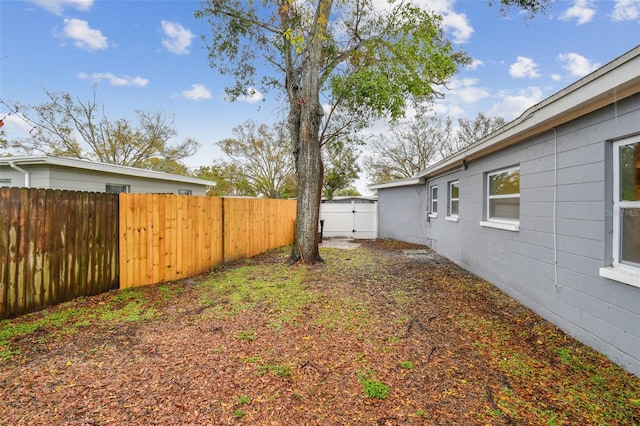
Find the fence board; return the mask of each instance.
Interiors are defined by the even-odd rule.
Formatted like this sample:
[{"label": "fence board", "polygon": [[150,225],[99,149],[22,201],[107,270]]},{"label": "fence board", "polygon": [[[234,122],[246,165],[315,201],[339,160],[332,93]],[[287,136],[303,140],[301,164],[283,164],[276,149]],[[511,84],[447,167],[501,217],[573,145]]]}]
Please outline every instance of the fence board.
[{"label": "fence board", "polygon": [[110,194],[37,189],[0,188],[0,319],[17,316],[84,295],[92,295],[118,287],[119,282],[121,288],[180,279],[204,272],[221,263],[252,256],[293,242],[296,202],[288,200],[275,200],[184,196],[172,194]]},{"label": "fence board", "polygon": [[117,232],[108,231],[114,226],[108,220],[118,209],[117,195],[20,188],[0,188],[0,284],[0,318],[7,318],[42,309],[48,306],[83,295],[90,295],[117,288],[118,265],[110,265],[117,256]]},{"label": "fence board", "polygon": [[124,288],[185,278],[204,272],[221,263],[252,256],[293,242],[296,202],[289,200],[278,200],[184,196],[172,194],[120,194],[120,287]]}]

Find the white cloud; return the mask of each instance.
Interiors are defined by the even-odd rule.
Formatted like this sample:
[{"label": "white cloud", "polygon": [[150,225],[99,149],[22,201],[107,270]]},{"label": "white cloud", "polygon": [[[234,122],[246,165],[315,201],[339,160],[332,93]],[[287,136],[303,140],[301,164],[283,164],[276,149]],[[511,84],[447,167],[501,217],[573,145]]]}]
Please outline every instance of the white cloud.
[{"label": "white cloud", "polygon": [[600,67],[600,63],[595,63],[584,57],[576,53],[569,53],[565,54],[559,54],[557,59],[563,63],[562,67],[566,70],[573,76],[582,77],[590,73]]},{"label": "white cloud", "polygon": [[640,0],[616,0],[615,3],[614,9],[611,16],[612,20],[616,21],[637,20],[640,16]]},{"label": "white cloud", "polygon": [[192,84],[190,90],[186,90],[181,92],[181,94],[185,99],[197,101],[203,99],[208,99],[212,98],[212,94],[204,85],[200,84]]},{"label": "white cloud", "polygon": [[542,100],[543,92],[539,87],[532,86],[515,93],[515,94],[508,91],[501,91],[499,94],[500,101],[496,104],[493,107],[490,114],[492,116],[499,116],[509,120],[513,119],[519,116],[528,108],[536,104]]},{"label": "white cloud", "polygon": [[43,8],[48,11],[59,16],[63,14],[64,9],[68,7],[74,8],[78,10],[84,11],[88,10],[93,6],[94,0],[27,0],[38,6]]},{"label": "white cloud", "polygon": [[474,30],[466,14],[456,12],[454,8],[455,0],[413,0],[412,3],[417,6],[434,12],[439,15],[441,15],[443,19],[442,23],[445,30],[451,32],[453,36],[453,41],[457,43],[463,43],[469,40],[472,35]]},{"label": "white cloud", "polygon": [[511,65],[509,69],[509,74],[514,78],[534,78],[541,77],[537,70],[538,65],[530,58],[518,56],[516,62]]},{"label": "white cloud", "polygon": [[482,60],[476,59],[472,59],[472,63],[466,66],[469,70],[475,70],[482,66],[484,66],[484,62]]},{"label": "white cloud", "polygon": [[574,0],[573,6],[566,10],[564,14],[559,18],[562,20],[566,20],[577,19],[577,24],[580,25],[590,22],[596,14],[596,9],[594,8],[594,4],[593,0]]},{"label": "white cloud", "polygon": [[102,73],[93,73],[90,75],[86,73],[79,73],[77,78],[84,79],[89,79],[97,83],[103,80],[107,80],[111,86],[124,86],[145,87],[149,82],[149,80],[138,76],[134,77],[126,76],[117,76],[112,73],[108,72]]},{"label": "white cloud", "polygon": [[477,102],[489,96],[489,92],[485,89],[480,87],[476,87],[479,81],[478,79],[472,78],[464,78],[462,79],[452,79],[448,85],[450,91],[445,93],[445,99],[449,99],[455,103],[460,103],[469,104]]},{"label": "white cloud", "polygon": [[449,117],[454,118],[463,117],[467,114],[464,109],[458,105],[453,104],[435,103],[433,107],[433,112],[441,117]]},{"label": "white cloud", "polygon": [[189,29],[185,28],[180,24],[163,20],[161,23],[165,38],[162,39],[162,45],[169,51],[173,53],[183,55],[189,53],[189,48],[191,45],[194,35]]},{"label": "white cloud", "polygon": [[465,14],[461,14],[451,10],[451,11],[442,12],[444,28],[452,33],[455,43],[465,43],[470,39],[474,31],[474,30]]},{"label": "white cloud", "polygon": [[[443,28],[453,35],[453,41],[457,43],[463,43],[469,40],[474,31],[466,14],[455,11],[454,6],[456,0],[412,0],[411,4],[417,7],[434,12],[443,17],[442,24]],[[373,3],[375,9],[379,11],[388,10],[390,6],[388,0],[374,0]]]},{"label": "white cloud", "polygon": [[467,113],[466,106],[475,104],[480,101],[490,96],[489,91],[482,87],[478,87],[479,80],[475,78],[463,78],[457,79],[455,78],[448,82],[446,87],[436,87],[436,90],[444,94],[444,99],[438,100],[431,106],[434,112],[441,116],[448,116],[453,118],[458,117],[464,117]]},{"label": "white cloud", "polygon": [[558,74],[554,73],[550,75],[552,76],[551,77],[553,81],[560,81],[562,78],[562,76]]},{"label": "white cloud", "polygon": [[98,30],[90,28],[87,21],[80,20],[75,18],[64,18],[64,25],[62,33],[58,34],[59,37],[71,39],[76,47],[92,51],[106,49],[108,46],[107,38]]},{"label": "white cloud", "polygon": [[254,103],[261,101],[264,97],[262,93],[257,90],[253,88],[249,88],[248,91],[249,94],[246,96],[241,96],[237,99],[251,104]]}]

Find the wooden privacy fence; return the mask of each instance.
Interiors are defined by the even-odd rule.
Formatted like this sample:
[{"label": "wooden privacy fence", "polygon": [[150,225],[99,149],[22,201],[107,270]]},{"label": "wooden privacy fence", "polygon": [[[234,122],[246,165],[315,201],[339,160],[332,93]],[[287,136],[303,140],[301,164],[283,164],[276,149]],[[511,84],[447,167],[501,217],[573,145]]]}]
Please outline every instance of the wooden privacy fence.
[{"label": "wooden privacy fence", "polygon": [[185,278],[204,272],[221,263],[252,256],[293,242],[296,202],[291,200],[279,200],[203,197],[166,194],[114,194],[66,191],[46,189],[0,188],[0,319],[14,317],[81,296],[95,294],[112,289],[143,285]]},{"label": "wooden privacy fence", "polygon": [[118,287],[118,194],[63,191],[47,189],[0,188],[0,318],[7,318],[39,310],[45,307],[84,295],[96,294]]},{"label": "wooden privacy fence", "polygon": [[167,194],[120,194],[120,287],[125,288],[185,278],[204,272],[221,263],[248,257],[279,247],[293,243],[296,208],[296,201],[290,200],[202,197]]}]

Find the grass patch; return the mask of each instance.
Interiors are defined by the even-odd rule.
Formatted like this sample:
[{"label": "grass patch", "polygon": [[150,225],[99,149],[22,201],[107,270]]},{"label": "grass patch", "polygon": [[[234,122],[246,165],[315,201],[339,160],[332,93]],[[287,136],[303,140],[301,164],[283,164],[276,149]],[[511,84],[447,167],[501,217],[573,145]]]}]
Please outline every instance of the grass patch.
[{"label": "grass patch", "polygon": [[283,378],[288,378],[292,376],[292,367],[287,363],[282,364],[276,364],[258,365],[258,375],[262,376],[267,373],[270,373],[276,376]]},{"label": "grass patch", "polygon": [[[588,347],[581,345],[559,347],[555,349],[557,360],[548,360],[521,350],[528,345],[520,343],[523,338],[507,321],[492,321],[474,314],[466,314],[460,317],[462,326],[476,339],[470,346],[486,358],[493,367],[504,373],[510,383],[518,383],[521,387],[532,389],[538,395],[547,394],[549,399],[571,404],[573,411],[582,413],[588,424],[628,424],[629,420],[638,417],[638,405],[633,401],[640,401],[640,390],[630,388],[626,383],[619,383],[623,376],[619,367],[612,365],[607,369],[601,368],[604,357]],[[548,425],[565,424],[570,421],[565,411],[547,406],[542,397],[537,401],[532,401],[525,395],[510,387],[504,387],[497,396],[496,402],[504,412],[490,414],[506,414],[518,423],[534,418]],[[550,326],[547,330],[536,329],[535,336],[542,335],[549,339],[562,341],[561,332]],[[556,364],[561,364],[563,373],[559,377]]]},{"label": "grass patch", "polygon": [[404,369],[409,370],[413,369],[413,362],[409,361],[404,361],[399,365]]},{"label": "grass patch", "polygon": [[21,352],[11,348],[11,340],[31,337],[34,343],[43,343],[49,340],[76,333],[78,329],[95,325],[106,326],[121,322],[134,322],[152,319],[158,315],[155,309],[147,307],[147,302],[142,289],[127,289],[120,292],[111,298],[107,304],[92,307],[78,306],[84,304],[85,298],[81,298],[61,304],[51,311],[45,310],[19,318],[0,322],[0,360],[7,361]]},{"label": "grass patch", "polygon": [[389,393],[390,389],[389,387],[376,378],[376,374],[372,370],[368,370],[370,371],[358,373],[358,380],[362,387],[367,397],[377,399],[386,399]]},{"label": "grass patch", "polygon": [[232,269],[220,271],[213,275],[205,282],[200,285],[200,303],[204,306],[215,306],[216,315],[220,318],[229,318],[240,312],[250,309],[259,304],[267,305],[266,311],[270,314],[273,326],[277,329],[283,324],[295,324],[303,307],[315,300],[316,296],[311,292],[304,288],[302,284],[307,272],[306,268],[291,267],[284,264],[257,265],[247,261],[246,265]]}]

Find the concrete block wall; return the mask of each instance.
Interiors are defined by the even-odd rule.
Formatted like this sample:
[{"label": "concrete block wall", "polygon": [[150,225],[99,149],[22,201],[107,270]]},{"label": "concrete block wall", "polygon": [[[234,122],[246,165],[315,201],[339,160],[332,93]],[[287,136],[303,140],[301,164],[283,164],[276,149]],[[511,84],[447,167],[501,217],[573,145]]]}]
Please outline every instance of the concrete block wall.
[{"label": "concrete block wall", "polygon": [[[638,287],[599,277],[599,268],[605,266],[611,257],[611,239],[612,219],[605,213],[612,210],[612,141],[629,136],[640,130],[640,94],[517,144],[467,164],[469,168],[431,179],[419,190],[415,187],[388,188],[379,190],[379,236],[426,244],[466,269],[482,277],[584,343],[599,351],[632,373],[640,376],[640,282]],[[480,226],[486,211],[485,173],[516,165],[520,165],[520,226],[517,232]],[[448,181],[460,180],[460,202],[458,223],[444,220]],[[439,200],[439,217],[424,221],[424,215],[413,214],[407,210],[414,204],[424,212],[427,207],[428,187],[438,184]],[[407,202],[412,193],[421,198],[419,202]],[[424,231],[408,235],[407,228]]]}]

